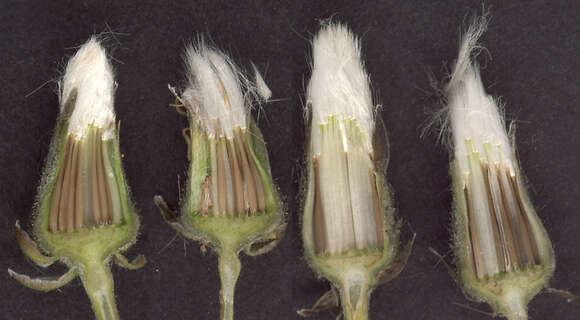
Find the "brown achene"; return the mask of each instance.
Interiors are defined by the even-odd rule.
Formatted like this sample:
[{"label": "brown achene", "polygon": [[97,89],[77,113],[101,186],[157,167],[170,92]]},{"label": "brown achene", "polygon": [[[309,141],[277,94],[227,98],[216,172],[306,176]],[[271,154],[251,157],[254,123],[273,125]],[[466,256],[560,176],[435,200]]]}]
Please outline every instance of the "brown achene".
[{"label": "brown achene", "polygon": [[[497,256],[499,273],[511,270],[519,270],[523,268],[540,264],[538,245],[531,228],[528,214],[520,193],[519,182],[516,176],[512,174],[509,168],[505,168],[499,163],[491,167],[487,162],[480,160],[479,164],[481,168],[488,207],[489,218],[493,236],[495,252]],[[471,257],[473,270],[479,279],[490,274],[482,269],[483,259],[479,242],[480,238],[475,223],[475,215],[486,214],[482,212],[475,212],[474,195],[470,187],[469,181],[467,178],[463,190],[464,199],[466,204]]]},{"label": "brown achene", "polygon": [[49,219],[49,231],[54,232],[71,232],[87,226],[96,226],[110,224],[114,221],[115,211],[112,198],[116,196],[111,189],[116,187],[112,186],[107,176],[108,172],[105,163],[106,152],[101,128],[92,127],[87,137],[78,138],[70,134],[66,137],[65,148],[62,164],[58,171],[57,178],[52,191]]},{"label": "brown achene", "polygon": [[[325,222],[327,212],[325,212],[322,199],[322,188],[320,176],[320,171],[319,167],[320,163],[319,159],[321,155],[312,156],[314,176],[314,207],[313,228],[315,252],[319,254],[324,253],[329,251],[329,246]],[[369,182],[372,195],[371,199],[372,203],[372,212],[370,213],[373,217],[375,229],[371,231],[376,232],[376,245],[363,249],[378,248],[382,248],[384,240],[383,229],[383,214],[381,210],[381,199],[377,187],[375,173],[369,168]],[[348,168],[348,157],[344,157],[346,162]],[[350,249],[356,249],[354,247]]]},{"label": "brown achene", "polygon": [[[253,215],[266,212],[266,195],[262,178],[250,149],[245,130],[237,127],[232,138],[228,138],[224,136],[209,140],[209,144],[214,144],[216,152],[216,167],[213,171],[217,175],[213,181],[217,181],[217,195],[212,196],[212,177],[209,173],[200,186],[201,190],[199,201],[199,214],[206,215],[213,213],[220,215],[232,214],[236,216],[247,214]],[[233,208],[234,212],[228,212],[227,208]],[[213,203],[212,199],[217,199],[218,203]]]}]

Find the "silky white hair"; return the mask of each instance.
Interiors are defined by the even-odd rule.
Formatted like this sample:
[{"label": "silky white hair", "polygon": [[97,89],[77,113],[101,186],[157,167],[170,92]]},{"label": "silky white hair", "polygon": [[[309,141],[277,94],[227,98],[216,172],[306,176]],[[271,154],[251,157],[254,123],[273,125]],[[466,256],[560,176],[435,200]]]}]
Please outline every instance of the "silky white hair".
[{"label": "silky white hair", "polygon": [[238,126],[245,129],[247,116],[246,99],[252,98],[246,96],[248,86],[245,79],[231,60],[223,53],[206,45],[202,40],[197,46],[187,46],[185,54],[188,84],[181,97],[189,111],[203,126],[210,137],[224,136],[228,138],[233,138],[233,129]]},{"label": "silky white hair", "polygon": [[360,41],[345,25],[330,23],[322,27],[313,40],[313,62],[312,75],[307,90],[307,101],[311,108],[312,118],[312,146],[314,153],[320,153],[320,132],[317,125],[328,122],[328,116],[335,115],[342,119],[349,118],[355,119],[362,132],[366,134],[366,147],[368,151],[372,151],[372,131],[374,127],[373,105],[369,77],[365,70],[361,57]]},{"label": "silky white hair", "polygon": [[[453,138],[453,149],[460,168],[462,172],[469,172],[469,165],[467,161],[466,139],[470,139],[474,150],[487,158],[490,163],[500,163],[509,168],[513,175],[514,154],[509,140],[501,107],[498,100],[486,93],[482,81],[478,65],[473,61],[474,53],[478,48],[477,42],[479,38],[487,28],[487,21],[485,15],[473,22],[462,38],[459,53],[450,79],[445,89],[447,104],[448,120]],[[487,154],[483,144],[490,144],[495,151]]]},{"label": "silky white hair", "polygon": [[62,113],[72,93],[76,90],[76,101],[69,122],[68,133],[80,138],[88,136],[89,124],[103,129],[103,140],[108,140],[114,138],[115,121],[114,102],[115,84],[113,70],[105,50],[95,37],[91,37],[70,59],[67,64],[64,75],[59,85],[61,89],[60,98],[60,107]]}]

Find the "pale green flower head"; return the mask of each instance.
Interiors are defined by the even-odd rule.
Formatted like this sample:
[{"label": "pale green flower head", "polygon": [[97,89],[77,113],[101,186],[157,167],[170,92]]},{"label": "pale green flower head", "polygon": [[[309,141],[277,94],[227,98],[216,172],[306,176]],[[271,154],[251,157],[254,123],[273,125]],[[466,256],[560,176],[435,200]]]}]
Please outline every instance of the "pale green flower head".
[{"label": "pale green flower head", "polygon": [[118,131],[114,109],[114,98],[115,84],[113,71],[104,49],[96,38],[90,38],[69,61],[60,85],[60,112],[39,189],[34,214],[34,241],[16,224],[16,234],[19,245],[27,256],[41,266],[46,267],[59,260],[70,268],[64,276],[48,279],[34,279],[9,270],[9,274],[23,284],[34,289],[47,291],[59,288],[79,276],[89,295],[97,319],[118,319],[110,267],[112,261],[131,269],[140,268],[145,262],[144,256],[139,256],[132,264],[120,253],[130,247],[136,240],[140,223],[132,203],[122,168]]},{"label": "pale green flower head", "polygon": [[516,156],[514,143],[506,131],[506,126],[498,100],[485,92],[478,66],[472,59],[475,55],[478,39],[486,28],[486,18],[482,17],[471,25],[462,38],[458,58],[445,91],[448,130],[451,136],[452,160],[450,168],[453,181],[454,199],[454,245],[458,276],[465,292],[475,299],[489,303],[496,312],[510,319],[527,319],[527,304],[540,290],[546,286],[554,271],[555,265],[554,253],[548,236],[529,199]]}]

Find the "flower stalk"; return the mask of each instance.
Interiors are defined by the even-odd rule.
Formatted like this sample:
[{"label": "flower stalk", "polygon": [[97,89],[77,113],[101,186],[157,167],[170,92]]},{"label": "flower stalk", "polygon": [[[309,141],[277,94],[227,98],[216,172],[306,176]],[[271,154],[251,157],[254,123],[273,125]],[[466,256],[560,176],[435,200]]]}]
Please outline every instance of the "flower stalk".
[{"label": "flower stalk", "polygon": [[114,284],[110,268],[101,263],[95,262],[97,263],[85,265],[85,268],[81,274],[80,277],[91,301],[91,303],[97,319],[102,320],[114,320],[119,318],[114,295]]},{"label": "flower stalk", "polygon": [[79,276],[91,301],[96,318],[100,320],[115,320],[119,318],[114,296],[114,284],[110,269],[111,262],[130,269],[136,269],[145,265],[145,258],[141,255],[131,263],[121,253],[135,242],[140,222],[129,197],[129,192],[122,169],[118,132],[115,122],[113,102],[115,84],[112,70],[103,48],[95,38],[90,38],[69,61],[60,88],[61,111],[56,127],[38,194],[34,222],[34,234],[36,242],[16,223],[15,232],[18,243],[24,253],[39,266],[47,267],[59,260],[70,268],[68,272],[59,277],[47,279],[33,279],[9,269],[9,274],[24,285],[37,290],[46,291],[58,289]]}]

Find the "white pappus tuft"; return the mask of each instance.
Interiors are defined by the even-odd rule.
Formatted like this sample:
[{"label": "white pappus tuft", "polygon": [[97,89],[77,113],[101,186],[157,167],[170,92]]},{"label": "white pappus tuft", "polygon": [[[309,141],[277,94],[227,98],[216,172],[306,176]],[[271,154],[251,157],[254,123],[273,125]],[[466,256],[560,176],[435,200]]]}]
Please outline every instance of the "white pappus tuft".
[{"label": "white pappus tuft", "polygon": [[103,140],[111,140],[114,136],[115,121],[114,102],[115,83],[113,71],[104,49],[96,38],[92,37],[84,44],[68,62],[61,82],[60,105],[62,113],[72,94],[76,91],[76,101],[69,122],[68,133],[80,138],[86,137],[89,130],[89,125],[93,125],[103,130]]},{"label": "white pappus tuft", "polygon": [[486,93],[481,78],[478,65],[471,60],[477,47],[477,41],[486,29],[487,23],[484,16],[481,19],[472,24],[462,38],[459,54],[450,80],[446,88],[447,108],[453,139],[454,153],[462,172],[469,172],[469,166],[466,156],[470,153],[464,140],[469,139],[474,150],[482,156],[487,156],[489,163],[500,163],[510,169],[510,173],[514,174],[513,164],[515,163],[514,154],[505,127],[505,123],[498,100]]},{"label": "white pappus tuft", "polygon": [[200,42],[197,46],[189,46],[185,53],[185,60],[187,71],[188,84],[182,95],[183,102],[193,116],[201,123],[209,137],[220,137],[233,138],[234,128],[239,127],[245,130],[248,108],[245,104],[252,98],[253,94],[251,86],[246,84],[245,79],[231,60],[223,53]]},{"label": "white pappus tuft", "polygon": [[344,119],[355,119],[361,130],[366,136],[366,147],[368,151],[372,151],[371,136],[374,125],[372,96],[370,91],[369,78],[365,71],[361,56],[360,44],[358,38],[343,24],[329,24],[321,29],[313,40],[313,66],[312,75],[307,90],[307,99],[312,109],[312,118],[313,128],[312,132],[313,150],[316,153],[320,152],[320,136],[319,130],[313,130],[318,124],[326,122],[330,115],[334,115]]}]

